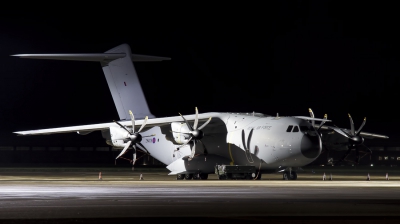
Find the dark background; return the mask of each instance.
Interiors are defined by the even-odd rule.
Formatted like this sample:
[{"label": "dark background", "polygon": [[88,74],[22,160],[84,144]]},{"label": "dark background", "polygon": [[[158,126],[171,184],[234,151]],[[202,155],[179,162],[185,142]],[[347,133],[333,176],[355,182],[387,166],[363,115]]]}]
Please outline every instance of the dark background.
[{"label": "dark background", "polygon": [[172,61],[135,63],[136,69],[151,111],[157,117],[194,113],[194,107],[198,107],[200,112],[258,112],[273,115],[277,113],[281,116],[309,116],[308,108],[312,108],[316,116],[322,118],[325,113],[340,127],[349,128],[348,112],[352,115],[357,129],[366,115],[367,123],[363,131],[387,135],[391,139],[367,141],[369,145],[398,145],[398,128],[400,121],[398,99],[400,95],[399,64],[400,37],[396,4],[376,2],[300,1],[279,1],[272,3],[268,1],[258,4],[225,4],[197,3],[172,5],[153,3],[148,5],[122,4],[69,5],[65,3],[22,10],[18,8],[9,9],[0,15],[0,106],[0,145],[58,145],[62,142],[74,145],[106,146],[99,131],[82,137],[76,134],[57,134],[49,136],[17,136],[11,132],[27,130],[109,122],[119,118],[102,70],[99,63],[47,60],[20,59],[9,55],[27,53],[101,53],[123,43],[130,44],[133,53],[171,57]]}]

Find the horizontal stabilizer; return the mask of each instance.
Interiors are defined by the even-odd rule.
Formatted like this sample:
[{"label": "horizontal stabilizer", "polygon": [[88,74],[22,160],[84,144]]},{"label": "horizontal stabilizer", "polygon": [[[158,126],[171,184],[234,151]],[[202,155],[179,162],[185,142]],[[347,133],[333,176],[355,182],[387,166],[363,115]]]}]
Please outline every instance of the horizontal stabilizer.
[{"label": "horizontal stabilizer", "polygon": [[131,54],[132,61],[137,62],[155,61],[160,61],[171,60],[171,58],[167,57],[152,56],[144,55],[135,54]]},{"label": "horizontal stabilizer", "polygon": [[[19,58],[40,59],[63,60],[82,61],[108,62],[121,58],[123,58],[127,55],[124,53],[78,53],[74,54],[22,54],[10,55],[12,56],[21,57]],[[171,58],[165,57],[151,56],[147,55],[131,54],[131,59],[135,62],[158,61],[171,60]]]}]

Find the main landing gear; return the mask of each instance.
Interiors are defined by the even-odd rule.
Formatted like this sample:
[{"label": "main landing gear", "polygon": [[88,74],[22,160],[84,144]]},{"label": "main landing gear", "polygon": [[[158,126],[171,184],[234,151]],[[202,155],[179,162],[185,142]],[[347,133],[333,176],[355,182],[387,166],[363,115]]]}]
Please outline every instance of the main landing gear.
[{"label": "main landing gear", "polygon": [[176,179],[179,180],[184,180],[182,179],[188,180],[192,180],[190,179],[197,180],[207,180],[208,178],[208,174],[206,173],[197,173],[195,174],[192,173],[188,174],[178,174]]},{"label": "main landing gear", "polygon": [[283,180],[296,180],[297,178],[297,173],[294,171],[284,171],[283,174]]}]

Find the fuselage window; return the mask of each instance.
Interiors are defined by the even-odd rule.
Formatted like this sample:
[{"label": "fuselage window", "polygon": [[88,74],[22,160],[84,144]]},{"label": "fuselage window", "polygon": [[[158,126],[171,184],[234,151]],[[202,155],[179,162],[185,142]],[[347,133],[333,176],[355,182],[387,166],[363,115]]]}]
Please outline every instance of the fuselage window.
[{"label": "fuselage window", "polygon": [[294,126],[292,133],[293,132],[299,132],[299,130],[298,126]]},{"label": "fuselage window", "polygon": [[289,125],[286,131],[287,132],[291,132],[293,127],[293,125]]}]

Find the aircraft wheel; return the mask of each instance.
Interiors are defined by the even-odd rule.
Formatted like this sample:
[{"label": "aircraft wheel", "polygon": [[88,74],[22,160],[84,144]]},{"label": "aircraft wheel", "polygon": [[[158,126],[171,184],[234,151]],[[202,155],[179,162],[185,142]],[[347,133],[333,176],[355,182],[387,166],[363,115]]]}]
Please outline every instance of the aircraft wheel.
[{"label": "aircraft wheel", "polygon": [[292,172],[286,171],[283,173],[283,180],[296,180],[297,178],[297,173],[293,171]]},{"label": "aircraft wheel", "polygon": [[191,180],[193,178],[193,174],[185,174],[185,177],[183,177],[187,180]]},{"label": "aircraft wheel", "polygon": [[207,180],[208,178],[208,174],[206,173],[201,173],[200,175],[200,179],[203,180]]},{"label": "aircraft wheel", "polygon": [[183,174],[178,174],[176,178],[178,180],[183,180],[185,177],[185,175]]},{"label": "aircraft wheel", "polygon": [[200,178],[200,174],[196,173],[197,174],[193,174],[193,180],[199,180]]}]

